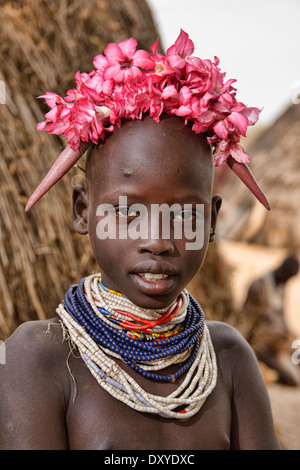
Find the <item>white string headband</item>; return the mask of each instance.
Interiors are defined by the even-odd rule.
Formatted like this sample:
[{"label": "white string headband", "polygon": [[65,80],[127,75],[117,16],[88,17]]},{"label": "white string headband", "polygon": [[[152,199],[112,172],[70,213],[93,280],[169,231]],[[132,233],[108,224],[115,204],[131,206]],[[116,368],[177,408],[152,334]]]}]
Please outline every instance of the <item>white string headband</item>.
[{"label": "white string headband", "polygon": [[42,96],[51,109],[45,116],[46,120],[38,124],[38,130],[44,130],[51,134],[64,134],[68,142],[66,147],[54,164],[47,175],[29,199],[25,209],[27,211],[62,177],[68,172],[92,143],[97,144],[105,139],[107,132],[113,132],[115,126],[121,126],[122,120],[130,120],[141,119],[147,113],[158,123],[163,113],[178,116],[190,125],[195,133],[205,135],[209,144],[213,147],[215,165],[220,167],[225,161],[257,198],[269,210],[269,203],[248,167],[249,157],[239,143],[241,137],[246,135],[247,128],[257,122],[260,112],[259,108],[249,107],[236,100],[236,90],[233,86],[235,79],[224,80],[225,74],[220,71],[218,58],[203,60],[193,55],[194,45],[187,33],[181,30],[180,34],[174,44],[167,51],[165,56],[157,52],[158,40],[151,48],[151,53],[144,50],[136,50],[137,42],[132,37],[118,44],[112,43],[108,44],[103,55],[99,54],[94,60],[95,69],[88,73],[77,72],[75,76],[76,88],[69,90],[64,98],[54,93],[48,92]]}]

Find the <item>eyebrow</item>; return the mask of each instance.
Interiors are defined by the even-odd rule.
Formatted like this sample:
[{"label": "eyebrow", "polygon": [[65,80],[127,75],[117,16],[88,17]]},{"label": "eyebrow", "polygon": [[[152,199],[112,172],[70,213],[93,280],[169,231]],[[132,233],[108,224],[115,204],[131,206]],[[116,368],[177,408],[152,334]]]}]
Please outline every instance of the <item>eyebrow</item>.
[{"label": "eyebrow", "polygon": [[[145,195],[141,194],[132,193],[128,191],[114,191],[116,192],[111,192],[103,195],[102,197],[105,199],[116,198],[122,197],[126,196],[128,199],[130,204],[132,201],[137,202],[144,202],[144,196]],[[206,204],[210,203],[211,198],[204,198],[199,196],[199,194],[189,194],[187,195],[182,197],[175,200],[173,203],[186,204],[190,203],[191,204],[193,203]],[[165,202],[161,202],[162,205]]]}]

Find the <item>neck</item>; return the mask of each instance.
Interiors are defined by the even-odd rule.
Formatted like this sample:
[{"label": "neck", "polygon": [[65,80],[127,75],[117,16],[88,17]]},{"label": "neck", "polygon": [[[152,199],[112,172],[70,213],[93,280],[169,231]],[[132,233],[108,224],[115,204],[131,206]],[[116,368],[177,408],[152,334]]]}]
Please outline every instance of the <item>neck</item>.
[{"label": "neck", "polygon": [[[182,292],[179,300],[172,304],[167,323],[154,325],[147,332],[143,331],[143,338],[135,337],[136,330],[121,325],[123,314],[128,312],[116,308],[117,299],[123,308],[127,298],[110,293],[113,297],[114,309],[106,308],[107,300],[103,299],[103,291],[99,283],[99,275],[93,275],[80,281],[79,286],[71,286],[65,296],[65,304],[58,307],[57,312],[73,343],[78,349],[89,370],[101,386],[116,398],[139,411],[158,414],[161,416],[182,419],[188,418],[197,412],[216,385],[217,371],[216,360],[208,329],[204,323],[204,315],[200,307],[186,291]],[[127,364],[132,370],[147,379],[163,382],[174,382],[180,377],[184,379],[174,393],[165,398],[145,392],[137,382],[121,368],[122,362]],[[130,323],[134,319],[139,326],[145,326],[145,317],[138,316],[138,320],[130,317]],[[165,315],[154,312],[160,319]],[[187,299],[187,308],[183,307]],[[147,310],[139,309],[143,313]],[[181,323],[176,323],[181,318]],[[156,331],[159,337],[155,336]]]}]

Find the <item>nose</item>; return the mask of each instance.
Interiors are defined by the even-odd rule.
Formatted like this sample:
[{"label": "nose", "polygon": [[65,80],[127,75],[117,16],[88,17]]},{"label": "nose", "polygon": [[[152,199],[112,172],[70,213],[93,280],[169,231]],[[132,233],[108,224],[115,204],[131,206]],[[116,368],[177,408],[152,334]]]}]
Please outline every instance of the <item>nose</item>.
[{"label": "nose", "polygon": [[139,241],[138,248],[138,252],[141,253],[150,253],[157,256],[160,255],[170,255],[174,254],[175,250],[174,244],[173,244],[172,240],[168,239],[159,238],[155,239],[142,239]]},{"label": "nose", "polygon": [[163,218],[163,213],[155,210],[158,208],[154,204],[154,209],[151,205],[151,210],[146,212],[144,221],[147,220],[140,233],[141,236],[138,242],[137,249],[139,253],[147,252],[157,256],[158,255],[172,255],[175,251],[175,247],[171,236],[172,230],[170,226],[170,221],[168,217]]}]

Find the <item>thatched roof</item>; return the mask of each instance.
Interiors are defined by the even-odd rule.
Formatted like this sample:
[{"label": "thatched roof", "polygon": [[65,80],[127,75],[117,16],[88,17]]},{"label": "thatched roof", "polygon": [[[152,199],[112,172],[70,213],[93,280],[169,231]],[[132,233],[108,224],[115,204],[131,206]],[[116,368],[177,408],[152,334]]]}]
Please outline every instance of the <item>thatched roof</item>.
[{"label": "thatched roof", "polygon": [[300,110],[300,104],[292,104],[273,125],[260,135],[257,139],[247,150],[251,158],[251,168],[256,178],[262,187],[268,198],[271,206],[270,213],[264,209],[234,175],[228,175],[226,181],[221,190],[224,200],[219,228],[219,235],[228,239],[247,241],[253,243],[296,250],[300,249]]},{"label": "thatched roof", "polygon": [[[72,179],[81,172],[73,169],[27,214],[24,210],[27,200],[55,161],[64,142],[57,137],[38,132],[35,125],[49,109],[36,97],[49,91],[64,95],[68,89],[74,87],[74,75],[76,71],[90,72],[94,56],[102,52],[107,43],[120,41],[132,36],[137,39],[139,46],[148,50],[158,37],[146,0],[50,0],[12,0],[1,3],[0,14],[0,78],[6,85],[6,104],[0,104],[1,133],[0,138],[0,340],[8,337],[19,324],[27,320],[49,318],[53,316],[58,303],[62,300],[67,286],[78,281],[82,277],[99,269],[95,263],[87,237],[77,235],[72,227],[71,201]],[[205,304],[213,311],[213,304],[218,301],[215,284],[222,263],[216,247],[209,255],[203,278],[210,282],[197,281],[197,293],[205,293]],[[230,298],[226,276],[221,276],[219,291],[226,291],[227,302],[217,306],[218,316],[222,316],[222,309],[228,309]],[[79,175],[74,184],[80,183]]]}]

